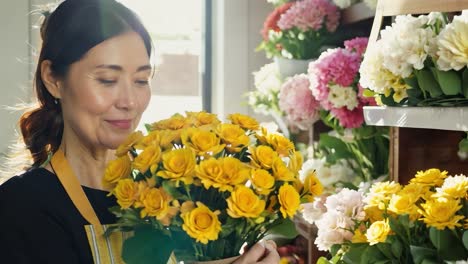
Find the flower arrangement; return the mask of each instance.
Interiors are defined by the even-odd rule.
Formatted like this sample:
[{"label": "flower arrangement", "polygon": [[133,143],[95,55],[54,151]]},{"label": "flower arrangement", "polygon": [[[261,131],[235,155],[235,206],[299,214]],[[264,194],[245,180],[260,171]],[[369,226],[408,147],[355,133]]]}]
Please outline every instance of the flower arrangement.
[{"label": "flower arrangement", "polygon": [[250,246],[277,226],[288,223],[300,208],[301,201],[310,201],[313,196],[311,190],[318,182],[312,173],[303,183],[299,179],[299,171],[302,165],[302,157],[291,141],[279,134],[273,134],[260,127],[256,120],[246,115],[234,114],[228,116],[229,122],[223,123],[213,114],[202,112],[187,112],[186,116],[178,114],[147,126],[148,135],[136,131],[115,151],[118,158],[109,164],[103,182],[111,188],[119,206],[111,209],[119,219],[114,229],[135,231],[135,236],[125,241],[123,258],[127,261],[136,255],[152,257],[151,261],[146,262],[164,263],[172,251],[179,260],[210,260],[236,256],[244,245]]},{"label": "flower arrangement", "polygon": [[367,38],[356,38],[345,42],[345,48],[340,48],[330,49],[322,53],[318,59],[309,65],[310,87],[314,96],[320,103],[324,110],[328,111],[329,119],[336,119],[341,127],[348,128],[356,128],[362,126],[364,121],[363,110],[363,106],[368,105],[375,105],[373,98],[367,98],[363,96],[363,89],[359,84],[359,68],[362,60],[362,56],[367,44]]},{"label": "flower arrangement", "polygon": [[318,234],[315,242],[320,250],[331,252],[331,259],[322,258],[318,263],[445,263],[449,261],[468,260],[468,177],[462,175],[448,176],[448,172],[437,169],[430,169],[425,171],[419,171],[411,181],[406,185],[388,181],[375,183],[371,187],[368,193],[344,188],[336,194],[317,201],[304,210],[309,210],[309,220],[314,221],[318,229]]},{"label": "flower arrangement", "polygon": [[339,25],[340,13],[338,9],[334,4],[327,0],[300,0],[302,1],[287,2],[277,7],[266,19],[262,31],[263,40],[256,50],[265,50],[267,57],[272,57],[276,56],[291,59],[300,59],[305,60],[318,57],[321,51],[322,46],[333,44],[333,34]]},{"label": "flower arrangement", "polygon": [[376,93],[378,100],[383,104],[393,106],[399,105],[418,106],[447,106],[468,105],[468,91],[465,85],[468,81],[468,55],[464,51],[468,44],[465,32],[468,28],[468,12],[464,11],[461,15],[455,16],[451,24],[443,13],[432,13],[415,17],[410,15],[397,16],[394,23],[381,31],[381,38],[367,50],[360,70],[361,76],[360,84]]}]

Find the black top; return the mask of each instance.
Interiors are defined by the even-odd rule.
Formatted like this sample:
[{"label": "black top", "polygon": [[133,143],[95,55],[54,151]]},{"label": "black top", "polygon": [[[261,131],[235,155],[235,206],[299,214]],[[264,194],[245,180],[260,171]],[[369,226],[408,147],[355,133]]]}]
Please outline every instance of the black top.
[{"label": "black top", "polygon": [[[37,168],[29,171],[19,176],[15,176],[0,186],[0,263],[32,263],[39,264],[43,263],[52,264],[56,263],[65,264],[71,264],[78,263],[82,264],[93,263],[92,254],[88,242],[84,226],[89,224],[81,215],[74,205],[61,184],[56,175],[43,168]],[[114,196],[108,197],[106,191],[83,187],[84,191],[102,224],[110,224],[116,221],[115,216],[109,212],[108,208],[117,204]]]}]

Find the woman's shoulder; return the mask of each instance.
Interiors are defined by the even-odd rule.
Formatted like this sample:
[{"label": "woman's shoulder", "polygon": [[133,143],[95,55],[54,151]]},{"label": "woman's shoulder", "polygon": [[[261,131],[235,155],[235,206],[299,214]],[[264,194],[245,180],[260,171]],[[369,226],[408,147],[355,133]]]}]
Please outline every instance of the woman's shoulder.
[{"label": "woman's shoulder", "polygon": [[[10,198],[14,199],[16,197],[23,197],[19,200],[24,200],[24,198],[29,196],[38,198],[42,195],[47,192],[53,191],[54,187],[55,186],[59,187],[60,184],[55,175],[47,170],[43,168],[34,168],[23,173],[19,175],[12,177],[5,182],[0,186],[0,201],[5,201]],[[16,198],[15,201],[19,201]]]}]

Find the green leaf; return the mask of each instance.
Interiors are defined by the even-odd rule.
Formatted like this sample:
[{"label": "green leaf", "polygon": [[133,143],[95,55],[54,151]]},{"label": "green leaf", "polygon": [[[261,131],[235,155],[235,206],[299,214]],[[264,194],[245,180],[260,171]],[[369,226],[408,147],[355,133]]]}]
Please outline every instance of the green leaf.
[{"label": "green leaf", "polygon": [[323,132],[320,136],[319,143],[319,148],[333,149],[333,152],[328,155],[327,156],[327,161],[333,164],[337,161],[337,160],[342,159],[352,158],[352,155],[347,148],[346,144],[343,141],[336,137],[331,136]]},{"label": "green leaf", "polygon": [[282,222],[280,223],[269,230],[268,233],[269,234],[281,235],[283,237],[290,239],[295,238],[298,234],[294,223],[291,219],[287,218],[284,219],[280,221]]},{"label": "green leaf", "polygon": [[463,233],[463,238],[462,236],[463,243],[466,249],[468,250],[468,230]]},{"label": "green leaf", "polygon": [[366,88],[366,89],[363,90],[363,96],[366,97],[374,97],[375,93],[375,92],[371,90]]},{"label": "green leaf", "polygon": [[404,82],[412,88],[407,90],[419,91],[420,94],[422,92],[419,89],[418,81],[415,74],[410,77],[406,78],[404,78]]},{"label": "green leaf", "polygon": [[459,147],[458,145],[460,151],[468,152],[468,139],[466,138],[462,139],[459,143]]},{"label": "green leaf", "polygon": [[443,93],[438,83],[434,77],[430,70],[426,69],[422,69],[424,70],[416,71],[416,74],[418,82],[419,87],[423,90],[430,93],[431,97],[437,97],[443,94]]},{"label": "green leaf", "polygon": [[468,99],[468,68],[465,68],[465,69],[462,74],[463,93],[466,99],[467,97]]},{"label": "green leaf", "polygon": [[432,226],[429,231],[429,236],[432,243],[435,247],[439,255],[445,260],[453,261],[462,259],[466,259],[468,253],[464,247],[459,241],[460,241],[451,229],[438,230]]},{"label": "green leaf", "polygon": [[413,258],[413,260],[415,264],[422,264],[426,259],[429,260],[437,260],[438,258],[436,250],[428,248],[416,246],[410,246],[411,254]]},{"label": "green leaf", "polygon": [[323,257],[321,257],[317,260],[316,264],[329,264],[333,262],[330,262],[327,258]]},{"label": "green leaf", "polygon": [[155,263],[166,263],[174,249],[174,244],[171,238],[165,235],[159,230],[148,228],[135,230],[135,235],[124,241],[122,255],[123,260],[128,264]]},{"label": "green leaf", "polygon": [[384,256],[389,259],[393,259],[394,257],[394,255],[392,253],[392,248],[391,244],[385,243],[380,243],[376,244],[377,247]]},{"label": "green leaf", "polygon": [[454,95],[461,94],[462,92],[462,83],[460,78],[456,72],[452,70],[450,71],[441,71],[434,67],[431,67],[431,70],[438,82],[442,90],[445,95]]},{"label": "green leaf", "polygon": [[349,250],[345,253],[343,257],[343,262],[353,264],[357,263],[361,263],[361,257],[364,257],[364,254],[370,246],[366,243],[354,243],[356,244],[351,244]]},{"label": "green leaf", "polygon": [[382,94],[383,95],[380,95],[381,100],[384,105],[391,106],[396,106],[399,104],[394,101],[393,96],[394,92],[392,91],[390,95],[388,97]]}]

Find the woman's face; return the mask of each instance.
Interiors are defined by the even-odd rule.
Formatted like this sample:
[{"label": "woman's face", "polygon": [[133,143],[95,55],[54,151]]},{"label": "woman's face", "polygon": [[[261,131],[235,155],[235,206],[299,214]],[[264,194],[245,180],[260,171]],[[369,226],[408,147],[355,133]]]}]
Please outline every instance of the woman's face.
[{"label": "woman's face", "polygon": [[149,83],[152,72],[146,49],[142,39],[136,32],[128,32],[109,39],[99,44],[88,51],[82,59],[74,63],[70,67],[61,90],[60,98],[64,119],[64,139],[77,140],[91,148],[115,149],[137,126],[143,113],[149,102],[151,94]]}]

